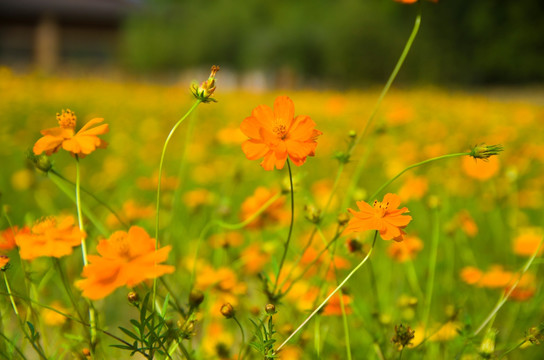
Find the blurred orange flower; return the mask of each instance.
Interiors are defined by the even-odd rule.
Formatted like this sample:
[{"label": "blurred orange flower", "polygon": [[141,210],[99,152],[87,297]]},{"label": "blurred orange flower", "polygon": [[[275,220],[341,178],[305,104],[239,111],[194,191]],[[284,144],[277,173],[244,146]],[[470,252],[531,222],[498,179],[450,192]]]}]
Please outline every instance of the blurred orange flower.
[{"label": "blurred orange flower", "polygon": [[423,243],[420,238],[413,236],[406,236],[402,242],[393,242],[388,248],[387,252],[390,257],[395,260],[399,262],[405,262],[414,259],[419,252],[423,249]]},{"label": "blurred orange flower", "polygon": [[[340,293],[331,298],[324,308],[322,314],[324,316],[342,316],[342,304],[340,300]],[[352,299],[348,294],[342,294],[342,301],[344,304],[344,309],[347,315],[353,312],[350,306]]]},{"label": "blurred orange flower", "polygon": [[18,234],[26,234],[30,233],[30,229],[26,226],[20,229],[16,226],[11,227],[13,228],[8,228],[1,232],[0,237],[0,250],[8,251],[16,247],[15,236]]},{"label": "blurred orange flower", "polygon": [[168,246],[155,250],[155,239],[151,238],[143,228],[133,225],[127,232],[123,231],[114,232],[109,239],[102,239],[97,246],[97,250],[100,255],[88,255],[89,264],[84,267],[82,274],[85,278],[76,282],[76,286],[83,291],[83,296],[95,300],[103,298],[110,294],[117,288],[123,286],[133,287],[147,279],[154,279],[164,274],[174,272],[175,268],[169,265],[158,265],[167,259],[171,246]]},{"label": "blurred orange flower", "polygon": [[465,174],[473,178],[478,180],[483,181],[487,180],[493,177],[498,171],[500,167],[500,163],[497,156],[491,157],[486,160],[481,160],[475,159],[469,156],[465,156],[462,160],[462,167]]},{"label": "blurred orange flower", "polygon": [[361,232],[367,230],[378,230],[382,239],[389,240],[402,241],[405,234],[403,230],[413,218],[407,215],[401,215],[410,211],[405,207],[398,209],[401,200],[398,195],[389,193],[384,196],[382,203],[375,200],[372,206],[362,201],[358,201],[357,205],[360,211],[358,212],[352,209],[348,209],[354,216],[349,222],[344,233],[355,232]]},{"label": "blurred orange flower", "polygon": [[483,272],[479,269],[475,267],[469,266],[462,268],[460,275],[463,281],[468,284],[471,285],[477,284],[483,276]]},{"label": "blurred orange flower", "polygon": [[[248,228],[260,228],[266,225],[280,223],[281,223],[289,219],[289,213],[284,209],[285,199],[281,196],[265,210],[252,222],[248,226]],[[278,191],[265,188],[266,187],[258,187],[252,196],[248,197],[242,204],[240,217],[242,220],[246,220],[258,211],[267,202],[278,193]]]},{"label": "blurred orange flower", "polygon": [[[533,228],[526,228],[522,229],[519,235],[514,239],[513,244],[513,249],[514,253],[521,256],[525,256],[529,257],[533,255],[537,249],[544,235],[542,228],[535,227]],[[541,256],[544,252],[544,245],[539,250],[537,255]]]},{"label": "blurred orange flower", "polygon": [[296,166],[301,166],[305,161],[307,156],[314,156],[317,144],[316,139],[323,133],[313,128],[317,125],[310,117],[305,115],[294,116],[294,103],[288,96],[278,96],[274,103],[274,110],[265,105],[260,105],[253,110],[251,116],[243,120],[240,128],[245,135],[250,138],[242,144],[242,149],[248,159],[255,160],[264,157],[261,165],[265,170],[282,169],[288,156]]},{"label": "blurred orange flower", "polygon": [[77,155],[82,158],[89,154],[98,148],[106,148],[108,144],[97,136],[107,133],[110,130],[108,124],[99,125],[93,128],[91,127],[105,120],[101,118],[95,118],[91,120],[86,124],[75,134],[76,120],[76,115],[70,110],[62,110],[61,114],[57,113],[57,118],[59,127],[42,130],[41,133],[44,136],[38,140],[33,147],[33,151],[35,155],[39,155],[44,152],[48,155],[55,153],[62,147],[64,150],[68,151],[73,155]]},{"label": "blurred orange flower", "polygon": [[30,232],[18,232],[15,237],[16,244],[19,248],[19,254],[22,259],[31,260],[38,257],[47,256],[59,258],[71,254],[73,247],[80,245],[82,237],[87,235],[76,226],[73,216],[66,216],[56,218],[52,217],[43,218],[37,221],[32,227]]}]

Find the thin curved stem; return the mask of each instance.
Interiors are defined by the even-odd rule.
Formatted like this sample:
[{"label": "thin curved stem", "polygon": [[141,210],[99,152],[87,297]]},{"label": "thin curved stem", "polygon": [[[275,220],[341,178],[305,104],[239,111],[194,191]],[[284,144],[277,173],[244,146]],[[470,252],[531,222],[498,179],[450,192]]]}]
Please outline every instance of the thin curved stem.
[{"label": "thin curved stem", "polygon": [[438,245],[440,237],[440,227],[439,223],[438,210],[434,208],[433,215],[433,224],[432,237],[431,250],[429,262],[429,278],[427,282],[426,292],[425,297],[425,305],[423,318],[424,328],[424,336],[425,338],[428,327],[430,312],[436,269],[436,265],[438,249]]},{"label": "thin curved stem", "polygon": [[508,299],[511,294],[519,283],[522,277],[527,271],[532,264],[534,260],[538,254],[544,242],[544,238],[543,236],[537,248],[531,257],[526,263],[523,268],[516,281],[512,286],[507,293],[502,296],[495,307],[488,316],[477,329],[472,335],[475,336],[493,319],[498,312]]},{"label": "thin curved stem", "polygon": [[[76,189],[75,187],[76,195],[76,203],[78,222],[79,228],[83,234],[85,232],[83,225],[81,208],[80,191],[80,173],[79,158],[77,154],[75,155],[76,163]],[[86,266],[88,262],[87,259],[87,253],[85,235],[82,235],[81,240],[81,245],[83,261],[83,265]]]},{"label": "thin curved stem", "polygon": [[22,330],[26,338],[28,339],[32,346],[38,354],[41,359],[47,360],[47,356],[43,352],[43,350],[40,344],[35,342],[38,339],[33,339],[28,333],[25,326],[25,322],[21,318],[16,305],[13,297],[14,295],[11,290],[7,276],[5,271],[2,271],[7,292],[11,302],[14,311],[19,321]]},{"label": "thin curved stem", "polygon": [[303,328],[310,319],[318,313],[321,309],[344,285],[348,281],[365,263],[370,257],[374,248],[376,242],[378,231],[376,231],[374,236],[373,243],[371,248],[365,257],[345,278],[325,299],[297,328],[277,349],[277,353],[278,352]]},{"label": "thin curved stem", "polygon": [[[197,100],[193,105],[182,118],[178,120],[171,130],[166,139],[162,151],[159,166],[158,182],[157,187],[156,205],[155,228],[155,251],[158,249],[159,239],[160,208],[161,183],[162,177],[162,173],[163,165],[167,147],[171,138],[176,130],[181,124],[196,108],[201,102],[201,100]],[[152,299],[152,303],[155,304],[156,292],[157,280],[155,277],[153,281]]]},{"label": "thin curved stem", "polygon": [[274,296],[277,289],[278,284],[279,280],[286,256],[288,251],[292,233],[294,222],[294,193],[293,180],[291,168],[289,159],[287,159],[288,170],[289,174],[290,185],[291,201],[291,214],[290,225],[287,239],[284,245],[284,249],[279,266],[274,285],[272,293]]},{"label": "thin curved stem", "polygon": [[471,154],[469,152],[465,152],[463,153],[456,153],[444,155],[429,159],[411,165],[404,169],[377,189],[372,195],[367,198],[371,200],[375,199],[378,194],[403,174],[409,170],[431,162],[448,158],[463,156]]},{"label": "thin curved stem", "polygon": [[405,60],[418,33],[421,22],[421,8],[419,8],[417,16],[412,31],[408,40],[397,62],[395,67],[383,89],[362,132],[355,140],[349,152],[351,154],[356,145],[364,138],[367,133],[370,126],[373,121],[376,114],[385,96],[389,90],[391,86],[402,66]]},{"label": "thin curved stem", "polygon": [[167,137],[163,146],[159,166],[158,183],[157,187],[156,206],[155,230],[156,249],[158,246],[159,234],[160,202],[162,171],[163,165],[167,147],[171,138],[176,130],[181,124],[193,111],[201,102],[199,99],[194,104],[188,111],[173,127]]},{"label": "thin curved stem", "polygon": [[[85,231],[83,225],[82,212],[81,208],[80,185],[80,171],[79,158],[77,154],[75,155],[76,163],[76,204],[78,220],[79,229],[83,234],[81,238],[81,245],[83,261],[83,265],[87,266],[88,263],[87,256],[86,234],[84,234]],[[97,335],[96,330],[96,316],[95,311],[92,305],[89,308],[90,335],[91,351],[93,351],[96,343],[96,339]]]},{"label": "thin curved stem", "polygon": [[[118,214],[111,206],[101,199],[85,188],[81,186],[80,187],[81,191],[85,192],[97,202],[103,206],[113,214],[119,222],[122,225],[126,228],[129,228],[128,224],[124,222]],[[75,183],[71,181],[55,170],[54,169],[50,169],[48,173],[48,174],[52,174],[58,177],[64,181],[74,186],[75,186]]]},{"label": "thin curved stem", "polygon": [[[95,216],[84,204],[80,204],[83,213],[100,233],[102,236],[107,237],[108,235],[108,231],[103,225]],[[60,181],[61,179],[54,176],[49,176],[49,173],[48,178],[67,196],[77,205],[77,201],[72,188],[68,187],[64,182]]]},{"label": "thin curved stem", "polygon": [[237,318],[235,317],[237,316],[233,316],[233,319],[237,324],[240,329],[242,337],[242,343],[240,346],[238,357],[237,359],[240,360],[242,360],[242,355],[245,343],[245,333],[241,324]]}]

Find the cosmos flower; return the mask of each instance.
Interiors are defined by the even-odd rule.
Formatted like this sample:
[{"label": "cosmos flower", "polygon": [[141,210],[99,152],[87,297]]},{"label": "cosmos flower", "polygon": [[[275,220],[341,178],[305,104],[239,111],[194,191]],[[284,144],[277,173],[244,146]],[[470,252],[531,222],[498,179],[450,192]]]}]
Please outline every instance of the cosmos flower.
[{"label": "cosmos flower", "polygon": [[59,258],[68,255],[72,253],[72,248],[80,245],[82,237],[87,236],[75,224],[75,219],[71,216],[66,216],[62,217],[48,217],[38,220],[32,227],[30,232],[19,231],[14,238],[19,249],[20,258],[27,260],[31,260],[40,257],[46,256]]},{"label": "cosmos flower", "polygon": [[57,113],[57,118],[59,127],[47,129],[41,131],[42,137],[34,144],[33,151],[35,155],[39,155],[44,152],[48,155],[55,153],[62,147],[64,150],[68,151],[73,155],[78,155],[81,159],[98,148],[106,148],[108,144],[97,136],[107,133],[110,130],[108,124],[104,124],[94,127],[93,126],[105,121],[101,118],[95,118],[91,120],[86,124],[75,134],[76,120],[76,115],[68,108],[65,112],[63,109],[61,114]]},{"label": "cosmos flower", "polygon": [[253,110],[251,116],[244,119],[240,127],[242,132],[250,138],[242,144],[242,149],[248,159],[253,160],[263,158],[261,165],[265,170],[282,169],[288,157],[295,165],[299,166],[303,164],[308,156],[314,156],[317,144],[316,139],[323,133],[313,128],[317,125],[310,117],[305,115],[294,116],[294,103],[288,96],[281,96],[275,99],[273,110],[265,105],[260,105]]},{"label": "cosmos flower", "polygon": [[400,199],[398,195],[389,193],[384,196],[383,202],[375,200],[372,206],[367,203],[362,201],[358,201],[357,205],[360,211],[356,211],[352,209],[347,210],[355,216],[349,222],[344,232],[346,233],[355,232],[360,232],[368,230],[378,230],[382,239],[389,240],[402,241],[405,234],[403,230],[413,218],[403,214],[409,212],[406,207],[399,209]]},{"label": "cosmos flower", "polygon": [[128,231],[118,231],[112,234],[109,239],[102,239],[97,246],[98,255],[88,255],[89,264],[85,266],[82,273],[83,279],[76,282],[76,286],[83,291],[83,296],[95,300],[103,298],[111,293],[117,288],[123,286],[133,287],[147,279],[152,279],[174,271],[174,266],[160,265],[160,263],[166,261],[171,245],[155,250],[155,240],[149,236],[143,228],[133,225]]}]

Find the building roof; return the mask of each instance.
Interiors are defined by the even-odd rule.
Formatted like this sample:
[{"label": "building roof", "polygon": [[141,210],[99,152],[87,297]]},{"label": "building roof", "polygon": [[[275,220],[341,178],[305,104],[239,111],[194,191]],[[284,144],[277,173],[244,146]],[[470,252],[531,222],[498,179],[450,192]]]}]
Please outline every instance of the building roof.
[{"label": "building roof", "polygon": [[143,3],[139,0],[0,0],[0,18],[16,20],[25,19],[31,20],[46,15],[53,16],[62,20],[71,21],[86,21],[117,22],[127,14],[139,7]]}]

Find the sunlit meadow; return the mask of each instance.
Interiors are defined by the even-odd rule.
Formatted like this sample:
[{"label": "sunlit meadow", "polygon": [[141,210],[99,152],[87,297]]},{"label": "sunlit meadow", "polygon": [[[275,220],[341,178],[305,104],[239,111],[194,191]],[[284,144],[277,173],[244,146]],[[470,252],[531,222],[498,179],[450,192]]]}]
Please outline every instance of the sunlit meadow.
[{"label": "sunlit meadow", "polygon": [[544,147],[542,104],[493,98],[437,88],[376,88],[364,91],[288,91],[248,92],[221,90],[221,72],[214,66],[208,80],[166,86],[100,80],[95,78],[62,78],[15,74],[5,67],[0,69],[1,238],[0,358],[10,359],[238,359],[541,359],[544,336],[544,294],[542,290]]}]

